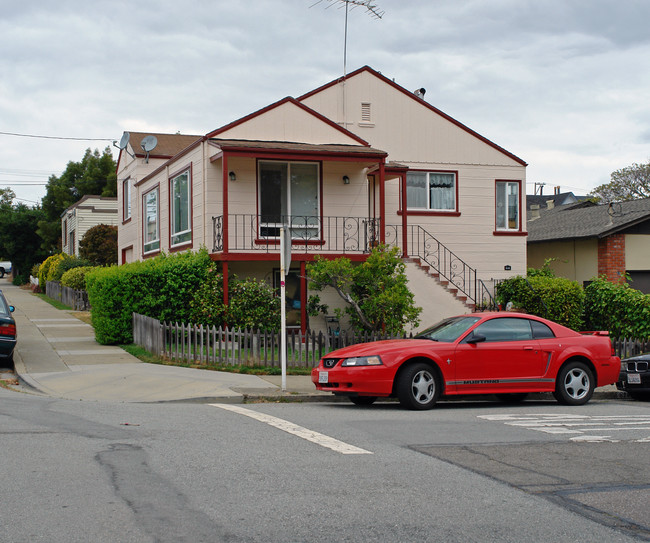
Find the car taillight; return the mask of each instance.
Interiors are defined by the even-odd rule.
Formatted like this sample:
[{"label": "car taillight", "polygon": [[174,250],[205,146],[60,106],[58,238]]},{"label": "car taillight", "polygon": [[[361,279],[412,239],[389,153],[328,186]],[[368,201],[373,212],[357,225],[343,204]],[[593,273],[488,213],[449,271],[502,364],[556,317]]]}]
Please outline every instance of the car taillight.
[{"label": "car taillight", "polygon": [[14,324],[0,324],[0,335],[3,336],[16,336],[16,325]]}]

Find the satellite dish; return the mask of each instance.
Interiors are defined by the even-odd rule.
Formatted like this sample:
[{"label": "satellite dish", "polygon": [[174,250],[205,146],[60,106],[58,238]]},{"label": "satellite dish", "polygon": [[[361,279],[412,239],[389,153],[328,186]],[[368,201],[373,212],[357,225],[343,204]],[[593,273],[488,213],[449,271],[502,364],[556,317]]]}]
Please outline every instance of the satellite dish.
[{"label": "satellite dish", "polygon": [[141,142],[141,147],[146,153],[146,161],[148,164],[149,154],[152,150],[156,147],[157,143],[157,139],[154,135],[150,135],[143,138]]},{"label": "satellite dish", "polygon": [[114,141],[113,140],[113,145],[117,147],[121,150],[125,150],[133,159],[136,156],[132,154],[128,151],[127,146],[129,142],[130,137],[130,133],[126,131],[125,130],[118,146],[116,143],[118,142]]}]

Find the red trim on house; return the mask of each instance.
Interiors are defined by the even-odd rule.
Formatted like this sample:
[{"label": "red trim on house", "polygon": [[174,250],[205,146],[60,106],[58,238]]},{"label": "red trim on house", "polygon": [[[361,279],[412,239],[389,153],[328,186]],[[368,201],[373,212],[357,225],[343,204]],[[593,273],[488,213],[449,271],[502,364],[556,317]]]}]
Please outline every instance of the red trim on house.
[{"label": "red trim on house", "polygon": [[[140,186],[148,180],[153,178],[168,167],[170,163],[181,158],[183,156],[191,151],[195,147],[203,143],[207,138],[205,137],[201,137],[194,142],[189,146],[175,155],[170,157],[167,161],[140,180],[134,183],[134,187]],[[157,158],[168,158],[166,157],[154,157]],[[143,157],[146,155],[136,155]]]},{"label": "red trim on house", "polygon": [[264,114],[272,110],[285,104],[290,103],[298,107],[313,116],[363,145],[369,146],[369,143],[358,136],[337,124],[331,120],[292,97],[286,97],[259,110],[232,122],[207,134],[206,138],[213,138],[254,118]]},{"label": "red trim on house", "polygon": [[[149,258],[157,255],[161,253],[162,236],[160,218],[160,200],[161,196],[160,191],[160,184],[159,182],[141,194],[142,216],[142,254],[143,258]],[[146,206],[145,201],[148,194],[154,190],[158,190],[157,205],[157,215],[158,233],[159,249],[145,253],[146,223]]]},{"label": "red trim on house", "polygon": [[228,279],[228,261],[223,261],[222,265],[223,289],[223,301],[226,306],[229,302]]},{"label": "red trim on house", "polygon": [[223,238],[223,254],[227,256],[229,247],[229,225],[228,216],[229,218],[228,209],[228,182],[229,178],[228,165],[228,154],[224,152],[222,162],[222,197],[223,201],[222,205],[223,209],[223,228],[222,232]]},{"label": "red trim on house", "polygon": [[[224,262],[244,262],[248,261],[253,262],[278,261],[279,257],[279,252],[268,253],[264,252],[258,252],[254,253],[248,252],[246,253],[211,253],[210,257],[213,261]],[[293,263],[302,261],[309,262],[313,261],[316,255],[329,260],[344,257],[352,261],[359,262],[363,262],[368,258],[368,254],[360,253],[292,253],[291,258]]]},{"label": "red trim on house", "polygon": [[[522,212],[522,204],[523,200],[522,187],[523,185],[521,180],[513,179],[496,179],[494,187],[494,226],[495,226],[493,234],[496,235],[529,235],[523,231],[522,222],[523,213]],[[508,229],[501,229],[500,231],[497,227],[496,209],[497,201],[497,187],[498,183],[518,183],[519,186],[518,191],[518,203],[519,207],[518,212],[518,230]],[[507,200],[506,203],[506,212],[507,214]]]},{"label": "red trim on house", "polygon": [[[397,214],[402,215],[402,210],[406,207],[408,215],[421,216],[460,216],[461,214],[459,210],[459,174],[458,170],[430,169],[409,169],[408,172],[441,173],[452,173],[455,177],[455,210],[451,210],[447,211],[443,210],[414,209],[410,209],[402,204],[402,195],[400,192],[400,198],[398,204],[398,209]],[[406,195],[406,188],[403,193]]]},{"label": "red trim on house", "polygon": [[[325,245],[326,241],[322,238],[317,240],[316,239],[304,240],[292,240],[292,246],[321,245]],[[253,241],[257,245],[269,245],[278,246],[281,244],[279,239],[258,238]]]},{"label": "red trim on house", "polygon": [[352,151],[346,153],[330,151],[296,150],[295,149],[289,150],[273,149],[269,150],[263,149],[252,149],[248,147],[228,147],[226,151],[230,156],[236,156],[246,158],[253,158],[265,160],[306,161],[316,162],[327,161],[351,162],[368,163],[375,163],[380,160],[384,160],[387,154],[383,152],[379,153],[355,153]]},{"label": "red trim on house", "polygon": [[510,158],[523,166],[528,166],[525,161],[496,144],[435,107],[413,93],[368,66],[364,66],[346,75],[345,78],[340,78],[332,81],[297,98],[298,101],[302,101],[323,91],[343,81],[343,79],[350,79],[364,72],[368,72],[413,100],[418,102],[443,118]]},{"label": "red trim on house", "polygon": [[385,232],[386,228],[385,216],[386,218],[385,205],[386,201],[385,194],[385,164],[383,158],[380,162],[379,167],[380,195],[379,193],[380,205],[380,228],[379,239],[380,243],[385,244]]},{"label": "red trim on house", "polygon": [[[402,257],[407,259],[408,255],[408,234],[407,230],[408,226],[408,213],[404,213],[402,217],[402,242],[403,250]],[[404,208],[408,209],[407,192],[407,177],[406,173],[400,173],[400,197],[401,195],[400,202],[403,200],[404,204]]]},{"label": "red trim on house", "polygon": [[[177,170],[168,176],[168,242],[169,252],[177,252],[193,248],[193,168],[193,162],[190,162],[189,164]],[[172,246],[172,216],[173,212],[172,193],[172,180],[187,171],[189,171],[189,216],[190,240],[186,242]]]},{"label": "red trim on house", "polygon": [[[456,212],[452,211],[448,212],[440,211],[426,211],[422,210],[418,211],[413,211],[409,210],[405,215],[412,216],[438,216],[457,217],[461,216],[461,213],[457,211]],[[403,212],[400,208],[397,212],[397,215],[402,216]]]},{"label": "red trim on house", "polygon": [[126,254],[128,250],[132,250],[134,249],[134,245],[132,244],[121,249],[121,264],[125,264],[126,262]]}]

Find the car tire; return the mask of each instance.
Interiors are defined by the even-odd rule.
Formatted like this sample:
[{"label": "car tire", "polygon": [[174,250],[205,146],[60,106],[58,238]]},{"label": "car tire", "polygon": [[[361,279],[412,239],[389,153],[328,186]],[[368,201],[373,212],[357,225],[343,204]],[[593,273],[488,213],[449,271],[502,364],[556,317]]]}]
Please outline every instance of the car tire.
[{"label": "car tire", "polygon": [[365,406],[372,405],[377,399],[377,397],[367,396],[352,396],[349,398],[352,403],[358,406]]},{"label": "car tire", "polygon": [[440,384],[438,374],[430,365],[423,363],[416,363],[408,366],[399,373],[396,384],[396,393],[400,403],[404,407],[413,410],[422,410],[431,409],[437,401],[440,394]]},{"label": "car tire", "polygon": [[5,274],[5,272],[4,268],[0,268],[0,278],[3,278]]},{"label": "car tire", "polygon": [[588,366],[581,362],[576,361],[565,364],[560,370],[557,376],[556,383],[556,388],[554,395],[558,402],[565,405],[585,405],[591,398],[595,388],[595,380],[592,372]]},{"label": "car tire", "polygon": [[639,401],[650,401],[650,393],[646,392],[638,392],[630,391],[628,390],[627,392],[632,399]]},{"label": "car tire", "polygon": [[496,394],[497,397],[501,402],[509,404],[514,404],[523,402],[527,397],[529,393],[505,393],[503,394]]}]

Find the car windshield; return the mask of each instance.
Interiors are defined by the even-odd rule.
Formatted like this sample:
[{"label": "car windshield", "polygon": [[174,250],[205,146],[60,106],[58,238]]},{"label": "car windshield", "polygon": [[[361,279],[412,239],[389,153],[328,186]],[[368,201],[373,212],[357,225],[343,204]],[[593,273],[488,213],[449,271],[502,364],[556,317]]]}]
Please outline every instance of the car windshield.
[{"label": "car windshield", "polygon": [[446,319],[427,329],[417,335],[415,339],[429,339],[434,341],[447,342],[451,342],[455,341],[461,336],[473,325],[480,320],[480,317],[466,316],[461,316],[452,318]]}]

